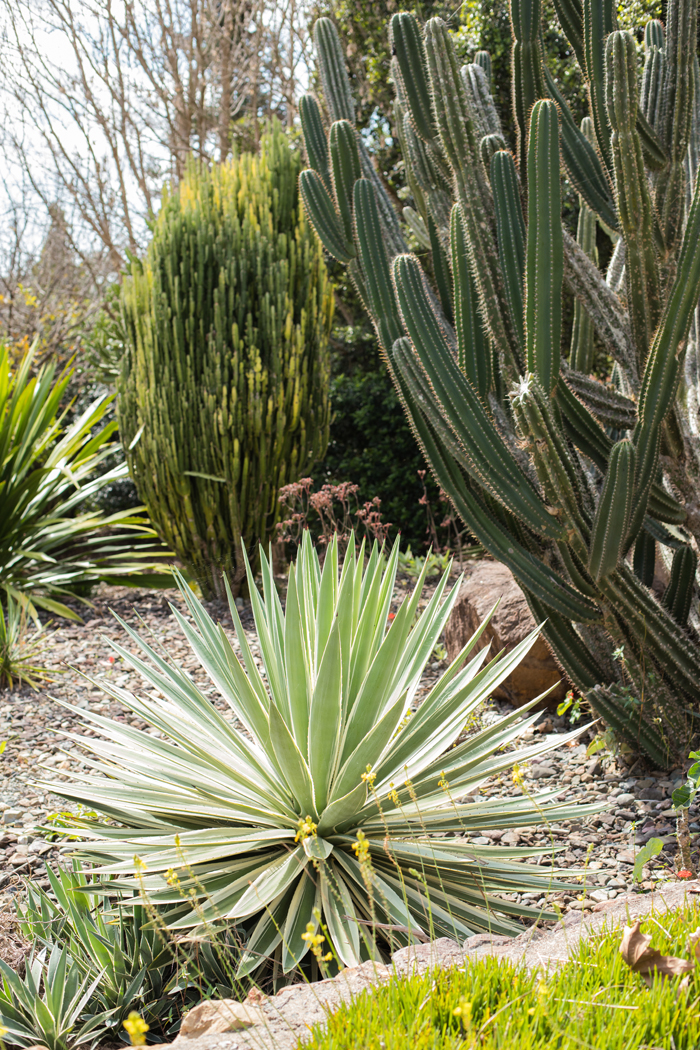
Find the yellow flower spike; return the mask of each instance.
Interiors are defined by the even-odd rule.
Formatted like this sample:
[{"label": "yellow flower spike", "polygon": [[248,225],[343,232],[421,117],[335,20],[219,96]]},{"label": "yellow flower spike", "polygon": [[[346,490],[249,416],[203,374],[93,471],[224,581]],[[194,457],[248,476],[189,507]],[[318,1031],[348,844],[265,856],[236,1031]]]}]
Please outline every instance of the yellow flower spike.
[{"label": "yellow flower spike", "polygon": [[438,785],[443,791],[447,792],[449,789],[449,783],[446,778],[444,771],[441,771],[440,778],[438,781]]},{"label": "yellow flower spike", "polygon": [[140,1015],[137,1011],[131,1011],[126,1021],[124,1021],[123,1026],[129,1036],[131,1045],[134,1046],[144,1046],[146,1043],[146,1035],[150,1027]]},{"label": "yellow flower spike", "polygon": [[521,788],[523,787],[523,774],[518,763],[516,763],[513,768],[512,776],[512,780],[515,785]]},{"label": "yellow flower spike", "polygon": [[147,871],[147,867],[145,863],[138,855],[134,855],[133,860],[136,874]]},{"label": "yellow flower spike", "polygon": [[370,789],[372,787],[376,779],[376,773],[372,771],[371,765],[368,764],[366,767],[366,772],[362,773],[361,776],[362,781],[369,785]]}]

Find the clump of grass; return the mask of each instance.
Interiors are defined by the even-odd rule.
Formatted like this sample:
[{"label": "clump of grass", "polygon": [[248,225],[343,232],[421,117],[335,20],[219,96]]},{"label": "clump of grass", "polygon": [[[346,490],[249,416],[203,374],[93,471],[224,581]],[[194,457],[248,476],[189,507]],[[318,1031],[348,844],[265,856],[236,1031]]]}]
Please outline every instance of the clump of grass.
[{"label": "clump of grass", "polygon": [[[656,978],[650,990],[625,964],[619,952],[622,931],[617,927],[582,943],[567,963],[549,972],[531,970],[489,957],[469,962],[466,967],[432,972],[406,978],[397,978],[343,1006],[329,1018],[326,1028],[314,1028],[304,1050],[456,1050],[504,1050],[511,1047],[520,1050],[577,1050],[603,1047],[607,1050],[639,1050],[643,1047],[697,1050],[700,1027],[700,975],[692,972],[687,990],[679,990],[679,981]],[[687,956],[687,939],[700,920],[698,908],[687,906],[672,916],[666,913],[648,918],[642,927],[654,935],[653,945],[665,954]]]},{"label": "clump of grass", "polygon": [[40,680],[49,678],[50,672],[38,663],[45,649],[44,639],[39,630],[34,629],[30,634],[26,609],[10,595],[5,595],[5,609],[0,602],[0,686],[12,689],[14,685],[24,683],[36,690]]}]

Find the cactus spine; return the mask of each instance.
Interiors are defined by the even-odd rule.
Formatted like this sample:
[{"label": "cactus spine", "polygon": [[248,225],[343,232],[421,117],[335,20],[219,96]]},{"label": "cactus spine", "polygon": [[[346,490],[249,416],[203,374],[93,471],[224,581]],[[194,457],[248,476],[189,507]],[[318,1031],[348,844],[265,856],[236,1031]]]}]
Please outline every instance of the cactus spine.
[{"label": "cactus spine", "polygon": [[[435,253],[446,251],[448,205],[451,296],[445,294],[445,259],[433,267],[439,286],[433,291],[417,259],[393,248],[375,187],[364,178],[354,183],[353,232],[358,281],[413,428],[434,474],[479,542],[513,571],[562,666],[573,682],[625,740],[645,750],[658,765],[685,752],[694,728],[686,712],[700,709],[700,640],[693,632],[699,524],[682,503],[697,504],[700,472],[700,353],[695,313],[700,294],[700,186],[695,181],[700,137],[693,0],[669,0],[667,40],[659,23],[650,23],[645,36],[646,61],[639,90],[633,36],[618,30],[614,0],[554,0],[587,85],[590,113],[579,128],[544,62],[539,0],[510,0],[513,31],[513,100],[518,150],[508,151],[488,93],[489,61],[480,52],[474,65],[459,71],[450,32],[439,18],[423,26],[407,12],[393,16],[390,29],[398,94],[395,111],[412,198],[412,221]],[[577,242],[561,226],[560,167],[580,195],[581,213]],[[332,22],[320,19],[315,32],[323,84],[338,74]],[[658,543],[675,549],[672,578],[663,603],[650,590]],[[576,297],[576,324],[567,362],[560,332],[563,287]],[[590,376],[595,335],[615,361],[608,385]],[[599,270],[596,249],[597,226],[617,242],[607,280]],[[324,209],[305,196],[308,212],[321,237],[328,220]],[[320,150],[309,141],[310,163]],[[347,87],[333,84],[332,98]],[[337,201],[338,224],[346,213]]]},{"label": "cactus spine", "polygon": [[[321,248],[300,207],[296,185],[300,164],[277,125],[263,139],[260,156],[245,155],[210,170],[193,162],[180,185],[166,192],[144,261],[134,261],[123,284],[123,309],[129,340],[119,392],[119,425],[132,476],[159,534],[209,595],[222,594],[224,571],[235,584],[244,574],[240,541],[251,551],[273,537],[278,515],[278,487],[299,478],[326,449],[329,420],[329,333],[334,305]],[[338,250],[343,251],[345,232],[331,204],[329,216],[338,228]],[[322,169],[315,189],[330,201]],[[325,154],[317,134],[317,162],[323,170]]]}]

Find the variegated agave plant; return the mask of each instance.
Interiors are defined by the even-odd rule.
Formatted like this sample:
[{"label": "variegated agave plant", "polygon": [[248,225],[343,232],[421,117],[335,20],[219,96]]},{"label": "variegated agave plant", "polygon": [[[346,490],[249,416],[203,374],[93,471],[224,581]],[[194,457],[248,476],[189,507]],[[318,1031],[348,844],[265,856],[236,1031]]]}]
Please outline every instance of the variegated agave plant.
[{"label": "variegated agave plant", "polygon": [[[482,626],[412,714],[421,675],[452,610],[458,587],[445,598],[447,573],[423,609],[420,604],[425,571],[392,620],[389,615],[399,552],[398,543],[387,558],[374,546],[369,557],[351,541],[340,570],[337,544],[330,545],[322,569],[308,535],[290,575],[285,609],[278,598],[269,563],[261,551],[263,595],[259,595],[249,569],[250,592],[262,659],[260,668],[249,647],[233,601],[231,607],[239,649],[235,648],[181,579],[180,586],[191,620],[172,610],[197,659],[236,717],[230,723],[183,670],[160,655],[124,623],[123,627],[146,655],[143,661],[116,644],[113,649],[141,674],[152,692],[143,698],[101,681],[102,688],[163,734],[159,738],[92,713],[83,713],[102,738],[76,738],[95,755],[94,772],[50,788],[112,818],[114,825],[75,821],[82,854],[117,879],[109,882],[161,906],[169,926],[182,930],[221,920],[236,924],[246,943],[238,975],[252,972],[274,953],[285,974],[297,967],[308,950],[307,924],[321,924],[339,964],[351,965],[424,934],[462,938],[476,931],[518,932],[512,917],[534,914],[499,895],[527,889],[548,890],[554,870],[522,863],[539,850],[467,845],[462,836],[488,828],[510,828],[582,814],[587,808],[556,802],[556,791],[514,798],[487,797],[462,805],[460,796],[477,794],[487,778],[552,747],[545,741],[515,752],[506,748],[537,716],[516,711],[460,740],[466,722],[533,645],[537,631],[510,652],[487,661],[487,649],[472,655]],[[372,921],[395,927],[370,937]]]}]

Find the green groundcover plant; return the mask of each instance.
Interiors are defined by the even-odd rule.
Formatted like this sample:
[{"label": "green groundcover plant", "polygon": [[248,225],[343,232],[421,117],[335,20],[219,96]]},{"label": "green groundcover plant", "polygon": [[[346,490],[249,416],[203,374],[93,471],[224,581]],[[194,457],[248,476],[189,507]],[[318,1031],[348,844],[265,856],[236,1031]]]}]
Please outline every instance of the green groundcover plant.
[{"label": "green groundcover plant", "polygon": [[[453,607],[459,587],[446,594],[448,572],[422,607],[425,566],[414,590],[394,615],[390,610],[400,547],[385,556],[375,544],[368,558],[352,536],[341,569],[334,541],[322,566],[307,534],[290,576],[284,611],[275,588],[270,564],[261,550],[262,596],[248,567],[248,580],[262,663],[255,660],[231,600],[238,652],[179,577],[189,619],[173,606],[173,613],[192,650],[234,715],[229,721],[184,671],[120,621],[144,658],[116,644],[114,650],[143,676],[149,694],[140,698],[115,685],[99,684],[161,734],[156,736],[91,712],[81,712],[99,736],[75,739],[95,756],[86,763],[94,769],[50,789],[109,817],[113,824],[75,819],[72,829],[80,851],[116,889],[158,910],[170,929],[205,934],[211,923],[233,923],[246,948],[237,971],[239,978],[275,958],[277,972],[291,973],[302,963],[321,924],[334,965],[351,965],[428,935],[464,938],[474,931],[519,932],[515,919],[536,913],[500,896],[529,888],[541,893],[554,886],[555,869],[523,863],[541,850],[465,844],[462,835],[488,828],[511,828],[595,812],[598,807],[573,806],[550,790],[535,797],[471,799],[490,776],[552,748],[551,739],[514,751],[509,746],[537,716],[521,709],[463,738],[465,724],[535,642],[537,630],[511,652],[487,660],[487,649],[474,653],[483,625],[436,682],[415,713],[411,708],[422,674]],[[557,736],[557,746],[576,736]]]},{"label": "green groundcover plant", "polygon": [[[580,1050],[586,1048],[613,1050],[697,1049],[700,1029],[700,983],[695,973],[690,974],[686,990],[679,987],[679,979],[664,980],[657,975],[648,989],[639,975],[630,970],[620,955],[621,930],[609,930],[582,942],[568,962],[545,973],[495,959],[476,959],[465,967],[429,972],[423,975],[394,980],[355,999],[330,1016],[326,1030],[315,1029],[306,1050],[459,1050],[504,1050],[511,1047],[520,1050]],[[653,935],[653,946],[664,952],[688,956],[687,938],[700,919],[697,907],[686,906],[674,914],[651,915],[645,924]]]}]

